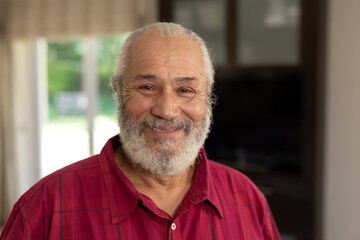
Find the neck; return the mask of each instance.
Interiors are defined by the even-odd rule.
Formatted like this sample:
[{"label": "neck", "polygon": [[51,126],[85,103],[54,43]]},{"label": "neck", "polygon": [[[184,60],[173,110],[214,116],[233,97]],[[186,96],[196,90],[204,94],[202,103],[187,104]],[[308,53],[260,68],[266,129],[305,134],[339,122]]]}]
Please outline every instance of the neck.
[{"label": "neck", "polygon": [[115,161],[124,174],[133,184],[136,190],[152,199],[157,206],[171,216],[174,216],[184,197],[190,188],[194,179],[195,169],[194,167],[190,167],[182,174],[174,176],[156,176],[146,171],[134,167],[127,158],[120,146],[114,153]]}]

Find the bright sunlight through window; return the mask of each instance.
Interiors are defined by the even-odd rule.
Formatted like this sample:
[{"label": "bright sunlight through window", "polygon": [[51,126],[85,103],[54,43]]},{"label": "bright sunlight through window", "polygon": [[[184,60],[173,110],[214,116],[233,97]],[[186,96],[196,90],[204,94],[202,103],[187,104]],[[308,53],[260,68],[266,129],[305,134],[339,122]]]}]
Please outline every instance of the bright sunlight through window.
[{"label": "bright sunlight through window", "polygon": [[116,102],[111,89],[109,80],[112,74],[118,52],[128,34],[118,36],[98,39],[77,39],[53,41],[48,41],[47,60],[47,76],[48,114],[47,121],[43,124],[42,133],[41,171],[44,176],[60,168],[94,154],[99,153],[102,147],[108,139],[119,132],[116,117]]}]

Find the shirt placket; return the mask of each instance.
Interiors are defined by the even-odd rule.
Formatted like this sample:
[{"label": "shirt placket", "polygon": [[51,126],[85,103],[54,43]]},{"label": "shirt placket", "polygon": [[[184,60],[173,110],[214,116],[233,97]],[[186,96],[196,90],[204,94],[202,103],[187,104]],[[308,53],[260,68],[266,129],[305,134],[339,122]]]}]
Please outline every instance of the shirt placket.
[{"label": "shirt placket", "polygon": [[168,233],[169,238],[167,239],[172,240],[181,240],[180,227],[179,223],[178,218],[171,220],[168,230],[169,235]]}]

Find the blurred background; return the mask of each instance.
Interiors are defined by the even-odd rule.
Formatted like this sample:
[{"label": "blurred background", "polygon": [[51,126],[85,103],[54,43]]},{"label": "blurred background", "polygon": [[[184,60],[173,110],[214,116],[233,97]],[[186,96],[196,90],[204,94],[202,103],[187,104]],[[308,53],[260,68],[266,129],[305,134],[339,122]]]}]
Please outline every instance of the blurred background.
[{"label": "blurred background", "polygon": [[317,239],[321,240],[360,239],[360,186],[360,82],[360,27],[360,1],[355,0],[105,0],[0,0],[0,228],[4,224],[16,200],[40,178],[64,166],[99,152],[107,140],[119,131],[116,121],[116,104],[109,82],[118,52],[127,36],[135,29],[145,24],[158,21],[171,21],[180,23],[198,33],[207,43],[216,67],[215,92],[219,99],[214,111],[214,125],[205,146],[210,159],[226,164],[243,172],[255,182],[267,197],[283,239],[288,240]]}]

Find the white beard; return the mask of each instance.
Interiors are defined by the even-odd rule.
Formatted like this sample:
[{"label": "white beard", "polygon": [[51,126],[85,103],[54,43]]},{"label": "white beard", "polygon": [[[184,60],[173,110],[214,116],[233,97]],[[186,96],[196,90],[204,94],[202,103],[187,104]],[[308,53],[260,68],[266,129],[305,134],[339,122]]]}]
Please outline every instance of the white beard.
[{"label": "white beard", "polygon": [[[120,140],[124,151],[132,165],[137,168],[148,172],[156,176],[175,176],[185,172],[190,166],[195,166],[195,162],[200,150],[206,139],[210,129],[211,119],[211,111],[207,111],[202,120],[198,122],[196,126],[189,120],[169,120],[157,119],[153,117],[142,118],[136,122],[129,117],[127,113],[122,111],[119,105],[118,114],[118,118],[120,129]],[[175,128],[182,128],[185,133],[185,140],[180,144],[183,146],[176,146],[176,139],[162,139],[155,142],[156,148],[150,149],[144,135],[144,128],[148,127],[153,128],[164,125],[171,126]]]}]

